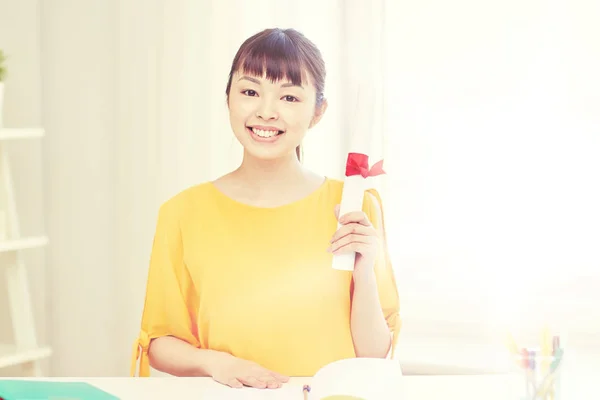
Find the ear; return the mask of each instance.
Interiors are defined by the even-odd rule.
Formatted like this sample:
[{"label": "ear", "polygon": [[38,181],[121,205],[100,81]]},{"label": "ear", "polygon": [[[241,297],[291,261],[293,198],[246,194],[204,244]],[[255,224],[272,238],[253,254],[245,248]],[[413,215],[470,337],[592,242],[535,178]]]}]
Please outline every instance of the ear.
[{"label": "ear", "polygon": [[320,121],[328,107],[328,103],[326,99],[323,99],[323,101],[320,107],[316,109],[315,113],[311,122],[308,129],[312,128]]}]

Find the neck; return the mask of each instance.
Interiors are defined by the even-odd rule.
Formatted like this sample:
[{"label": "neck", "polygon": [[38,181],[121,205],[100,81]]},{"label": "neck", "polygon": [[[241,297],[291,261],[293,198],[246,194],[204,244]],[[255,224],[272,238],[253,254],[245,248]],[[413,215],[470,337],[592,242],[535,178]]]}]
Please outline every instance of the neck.
[{"label": "neck", "polygon": [[250,186],[262,189],[274,188],[279,190],[286,185],[294,185],[301,181],[306,180],[307,176],[307,172],[299,161],[295,153],[279,159],[271,160],[261,160],[244,153],[243,160],[239,168],[235,171],[235,175],[242,179]]}]

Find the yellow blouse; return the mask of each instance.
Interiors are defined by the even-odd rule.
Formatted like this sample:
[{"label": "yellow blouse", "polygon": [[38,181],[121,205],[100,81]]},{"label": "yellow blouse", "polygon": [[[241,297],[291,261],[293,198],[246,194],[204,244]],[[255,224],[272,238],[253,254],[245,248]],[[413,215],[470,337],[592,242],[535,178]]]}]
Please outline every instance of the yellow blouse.
[{"label": "yellow blouse", "polygon": [[[253,361],[271,370],[290,376],[312,376],[324,365],[339,359],[355,357],[350,327],[351,291],[352,272],[332,270],[332,255],[326,251],[337,226],[333,210],[341,200],[343,181],[327,179],[320,188],[301,200],[277,208],[261,208],[240,203],[225,195],[209,182],[190,187],[161,205],[151,256],[141,331],[134,345],[131,373],[135,377],[138,358],[140,361],[140,376],[149,376],[148,348],[151,339],[169,335],[184,340],[198,348],[227,352],[237,357]],[[383,311],[392,335],[392,357],[400,329],[398,293],[386,246],[383,246],[376,268],[379,296]],[[366,196],[362,207],[375,227],[380,227],[379,208],[373,202],[373,196]],[[377,192],[369,191],[380,202]]]}]

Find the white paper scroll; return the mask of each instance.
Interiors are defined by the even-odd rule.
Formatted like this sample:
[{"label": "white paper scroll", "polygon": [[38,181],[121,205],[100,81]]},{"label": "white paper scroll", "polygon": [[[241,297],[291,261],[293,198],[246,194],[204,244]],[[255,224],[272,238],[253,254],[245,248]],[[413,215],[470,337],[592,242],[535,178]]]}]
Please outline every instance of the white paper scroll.
[{"label": "white paper scroll", "polygon": [[[340,217],[347,213],[359,210],[362,210],[364,194],[366,189],[365,186],[366,179],[359,175],[357,176],[345,177],[339,215]],[[348,253],[346,254],[334,255],[332,267],[337,270],[352,271],[354,270],[354,266],[356,253]],[[342,225],[338,223],[338,230]]]},{"label": "white paper scroll", "polygon": [[[347,163],[349,153],[354,152],[369,155],[372,141],[375,100],[375,91],[371,86],[365,85],[360,85],[357,90],[357,96],[355,106],[355,112],[349,117],[352,134],[348,153],[343,162]],[[362,211],[365,192],[369,188],[370,180],[360,175],[355,176],[345,176],[339,216],[356,211]],[[347,271],[353,271],[356,255],[356,253],[335,255],[333,257],[332,269]],[[342,226],[338,222],[338,229]]]}]

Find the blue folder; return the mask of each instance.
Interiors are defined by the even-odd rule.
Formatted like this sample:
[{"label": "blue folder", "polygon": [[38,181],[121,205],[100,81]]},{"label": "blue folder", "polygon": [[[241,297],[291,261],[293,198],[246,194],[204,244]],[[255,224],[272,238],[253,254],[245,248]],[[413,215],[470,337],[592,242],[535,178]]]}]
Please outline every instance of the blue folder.
[{"label": "blue folder", "polygon": [[0,400],[101,400],[119,400],[119,398],[85,382],[67,382],[47,381],[25,380],[8,380],[0,379]]}]

